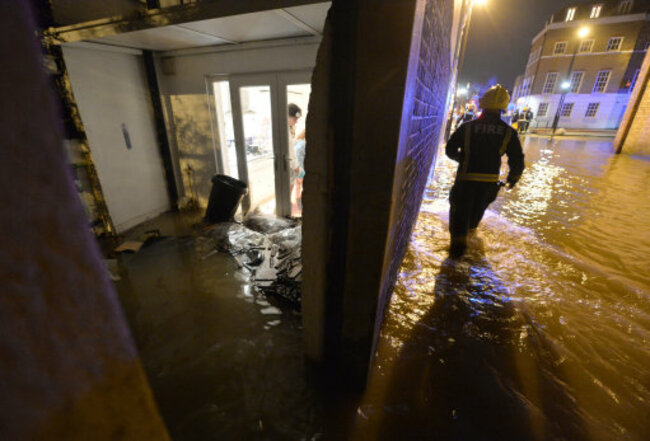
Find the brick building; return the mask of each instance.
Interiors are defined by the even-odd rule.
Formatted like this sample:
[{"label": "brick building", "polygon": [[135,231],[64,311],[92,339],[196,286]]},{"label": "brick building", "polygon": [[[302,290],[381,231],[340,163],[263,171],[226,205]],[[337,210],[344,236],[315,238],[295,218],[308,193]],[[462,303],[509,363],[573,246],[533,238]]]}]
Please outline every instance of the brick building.
[{"label": "brick building", "polygon": [[573,129],[590,129],[594,130],[615,129],[619,126],[638,77],[643,59],[650,43],[650,3],[646,0],[607,0],[609,1],[577,3],[564,8],[552,16],[544,28],[533,38],[529,58],[524,74],[517,78],[513,92],[513,100],[520,107],[529,106],[536,115],[532,128],[550,128],[558,114],[558,127]]}]

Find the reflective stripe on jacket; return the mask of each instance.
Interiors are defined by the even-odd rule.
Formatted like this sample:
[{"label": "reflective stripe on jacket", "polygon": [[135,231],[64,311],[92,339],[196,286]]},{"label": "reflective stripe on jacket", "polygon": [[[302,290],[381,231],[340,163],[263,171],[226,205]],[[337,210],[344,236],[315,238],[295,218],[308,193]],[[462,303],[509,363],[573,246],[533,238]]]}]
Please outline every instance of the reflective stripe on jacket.
[{"label": "reflective stripe on jacket", "polygon": [[468,181],[487,182],[498,182],[501,165],[501,157],[505,154],[508,158],[509,173],[508,180],[517,180],[523,171],[524,167],[524,157],[521,145],[516,131],[500,119],[499,114],[490,114],[484,113],[479,119],[461,125],[452,135],[446,147],[446,155],[459,163],[456,179]]}]

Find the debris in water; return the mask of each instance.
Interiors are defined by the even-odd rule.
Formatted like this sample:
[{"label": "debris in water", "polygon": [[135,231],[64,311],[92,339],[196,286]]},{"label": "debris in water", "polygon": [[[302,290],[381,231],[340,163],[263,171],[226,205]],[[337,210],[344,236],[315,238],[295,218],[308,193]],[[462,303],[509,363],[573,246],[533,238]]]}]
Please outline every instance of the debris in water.
[{"label": "debris in water", "polygon": [[246,269],[251,275],[251,280],[256,290],[265,294],[278,297],[294,305],[299,305],[301,298],[302,270],[302,230],[300,225],[293,221],[262,216],[256,216],[246,221],[246,226],[236,223],[227,222],[216,225],[211,229],[214,248],[227,252],[234,257],[241,269]]}]

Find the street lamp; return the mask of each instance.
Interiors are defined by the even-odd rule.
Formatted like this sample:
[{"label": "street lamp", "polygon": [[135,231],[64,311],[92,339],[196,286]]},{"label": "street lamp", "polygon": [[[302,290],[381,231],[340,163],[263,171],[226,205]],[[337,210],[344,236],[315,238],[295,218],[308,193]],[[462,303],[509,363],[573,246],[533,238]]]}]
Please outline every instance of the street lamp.
[{"label": "street lamp", "polygon": [[566,76],[561,84],[561,89],[562,93],[560,99],[553,122],[551,139],[555,135],[566,96],[572,86],[571,76],[573,67],[578,50],[582,42],[582,39],[586,38],[590,33],[590,28],[586,27],[583,27],[578,30],[577,35],[579,39],[576,43]]},{"label": "street lamp", "polygon": [[489,0],[468,0],[467,2],[463,2],[463,8],[469,6],[466,17],[467,17],[465,24],[462,29],[462,33],[463,33],[461,41],[456,53],[458,56],[458,63],[456,71],[456,75],[455,84],[453,84],[453,91],[456,91],[452,102],[452,106],[450,110],[447,126],[445,133],[445,137],[448,136],[451,126],[453,112],[457,104],[457,97],[461,96],[458,89],[458,77],[459,77],[464,65],[464,61],[472,15],[474,6],[486,6]]}]

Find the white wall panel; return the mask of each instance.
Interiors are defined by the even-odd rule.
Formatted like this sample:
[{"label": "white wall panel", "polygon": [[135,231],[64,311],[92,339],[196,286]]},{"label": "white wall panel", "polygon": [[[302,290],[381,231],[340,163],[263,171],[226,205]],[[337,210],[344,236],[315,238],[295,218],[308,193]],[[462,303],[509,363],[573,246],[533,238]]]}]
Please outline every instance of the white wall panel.
[{"label": "white wall panel", "polygon": [[[122,231],[170,209],[162,161],[159,154],[154,120],[151,108],[143,60],[141,56],[81,48],[64,47],[64,56],[76,99],[107,204],[117,230]],[[128,132],[132,148],[127,148],[123,131],[123,124]]]}]

